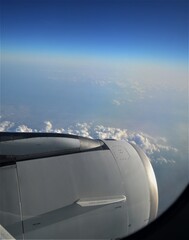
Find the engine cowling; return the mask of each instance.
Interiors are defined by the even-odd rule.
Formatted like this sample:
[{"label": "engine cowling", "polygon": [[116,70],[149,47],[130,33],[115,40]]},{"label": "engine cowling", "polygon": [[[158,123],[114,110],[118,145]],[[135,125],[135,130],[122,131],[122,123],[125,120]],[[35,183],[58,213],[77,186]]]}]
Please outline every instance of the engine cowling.
[{"label": "engine cowling", "polygon": [[15,237],[19,239],[39,239],[88,238],[114,239],[126,236],[140,229],[156,218],[158,206],[158,192],[156,180],[153,169],[148,158],[140,148],[125,141],[103,140],[95,140],[77,136],[64,134],[32,133],[0,133],[0,188],[2,193],[0,200],[0,223],[4,227]]}]

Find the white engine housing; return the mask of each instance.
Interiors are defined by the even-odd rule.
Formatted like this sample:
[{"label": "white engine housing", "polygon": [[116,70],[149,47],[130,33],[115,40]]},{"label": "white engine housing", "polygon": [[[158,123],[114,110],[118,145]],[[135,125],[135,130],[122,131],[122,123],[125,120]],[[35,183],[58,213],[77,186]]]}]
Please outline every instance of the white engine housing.
[{"label": "white engine housing", "polygon": [[156,217],[158,206],[158,193],[156,179],[150,162],[146,155],[136,146],[124,141],[106,140],[94,140],[76,136],[63,134],[29,133],[0,133],[0,187],[1,191],[0,204],[0,224],[4,227],[17,239],[66,239],[70,238],[79,239],[114,239],[124,237],[138,230],[146,225]]}]

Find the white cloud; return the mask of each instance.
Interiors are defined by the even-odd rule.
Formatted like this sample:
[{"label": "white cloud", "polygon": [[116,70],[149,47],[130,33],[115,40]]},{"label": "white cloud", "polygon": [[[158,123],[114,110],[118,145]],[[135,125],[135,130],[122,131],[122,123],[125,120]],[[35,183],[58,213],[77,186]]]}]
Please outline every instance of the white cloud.
[{"label": "white cloud", "polygon": [[[81,124],[83,123],[77,123],[76,126],[77,127],[76,130],[77,128],[76,132],[77,130],[76,134],[78,134],[80,132],[81,134],[82,136],[92,138],[90,135],[90,128],[91,128],[90,124],[85,123]],[[80,131],[78,130],[80,129]]]},{"label": "white cloud", "polygon": [[135,143],[143,149],[146,153],[151,154],[155,151],[160,151],[158,147],[154,142],[155,141],[151,141],[153,140],[145,136],[145,134],[141,133],[137,133],[133,132],[135,133],[130,133],[128,137],[128,141],[130,142],[134,142]]},{"label": "white cloud", "polygon": [[4,122],[0,122],[0,132],[8,131],[8,130],[14,126],[14,123],[13,123],[9,121],[2,121]]},{"label": "white cloud", "polygon": [[119,106],[121,105],[120,101],[115,99],[114,98],[113,103],[114,105]]},{"label": "white cloud", "polygon": [[50,121],[46,121],[44,122],[46,126],[45,127],[45,132],[52,132],[53,131],[52,128],[52,123]]},{"label": "white cloud", "polygon": [[94,129],[95,136],[96,138],[105,139],[110,139],[112,138],[118,140],[126,140],[128,135],[127,134],[127,130],[125,129],[115,128],[109,127],[105,127],[101,125],[97,125]]},{"label": "white cloud", "polygon": [[156,163],[164,164],[165,163],[166,164],[171,163],[175,163],[175,160],[169,159],[164,158],[166,157],[161,156],[157,158],[156,157],[156,161],[155,159]]},{"label": "white cloud", "polygon": [[21,125],[16,128],[16,132],[33,132],[33,130],[25,125]]},{"label": "white cloud", "polygon": [[78,135],[85,137],[92,138],[91,133],[91,124],[89,123],[77,123],[73,126],[71,126],[66,129],[65,128],[65,133],[71,134]]}]

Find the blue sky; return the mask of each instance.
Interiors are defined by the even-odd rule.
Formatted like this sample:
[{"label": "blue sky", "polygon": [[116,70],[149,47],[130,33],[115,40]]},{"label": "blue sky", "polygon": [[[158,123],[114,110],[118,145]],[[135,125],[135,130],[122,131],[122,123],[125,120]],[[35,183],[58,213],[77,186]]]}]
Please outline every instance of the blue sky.
[{"label": "blue sky", "polygon": [[134,128],[139,126],[150,132],[156,128],[155,134],[160,131],[164,132],[170,124],[175,127],[178,123],[186,124],[187,103],[188,31],[188,1],[178,0],[163,1],[159,0],[115,0],[57,0],[53,1],[47,0],[4,0],[1,1],[2,9],[1,13],[2,25],[1,49],[2,53],[1,61],[2,73],[1,88],[1,115],[12,116],[18,119],[22,117],[18,109],[27,109],[29,116],[34,115],[41,121],[45,116],[51,120],[57,119],[70,121],[70,115],[74,119],[83,118],[108,121],[122,127],[128,126]]},{"label": "blue sky", "polygon": [[115,1],[99,0],[57,0],[53,1],[45,0],[17,1],[3,0],[2,5],[2,50],[18,52],[26,52],[79,55],[96,56],[125,58],[126,57],[158,59],[181,61],[186,61],[187,57],[187,26],[188,22],[187,15],[187,1],[180,0],[156,1],[150,0],[140,1],[119,0]]}]

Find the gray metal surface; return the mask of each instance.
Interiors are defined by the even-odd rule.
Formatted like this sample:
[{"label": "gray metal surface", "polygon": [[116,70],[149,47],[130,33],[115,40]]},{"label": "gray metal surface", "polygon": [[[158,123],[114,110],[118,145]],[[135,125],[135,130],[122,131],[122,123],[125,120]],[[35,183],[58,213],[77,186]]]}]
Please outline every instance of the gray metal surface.
[{"label": "gray metal surface", "polygon": [[14,164],[19,161],[23,161],[28,160],[55,156],[59,156],[63,155],[76,153],[80,152],[101,150],[106,148],[105,144],[101,141],[77,136],[73,135],[57,134],[53,137],[53,133],[48,136],[48,134],[36,133],[34,135],[30,134],[17,133],[7,133],[7,135],[4,133],[0,133],[0,167],[7,165]]},{"label": "gray metal surface", "polygon": [[21,139],[16,140],[12,140],[1,142],[0,143],[0,154],[3,155],[7,155],[5,154],[12,155],[21,155],[34,154],[38,153],[49,152],[64,151],[71,149],[75,150],[75,149],[79,150],[80,146],[80,141],[78,140],[79,139],[54,137],[55,138],[49,137],[37,137],[33,138]]},{"label": "gray metal surface", "polygon": [[3,227],[0,223],[0,240],[15,240],[15,238]]},{"label": "gray metal surface", "polygon": [[111,204],[121,202],[125,202],[126,200],[126,196],[124,195],[120,195],[116,196],[116,195],[114,196],[97,197],[89,198],[79,199],[76,203],[82,207],[98,206]]},{"label": "gray metal surface", "polygon": [[[123,141],[116,142],[114,141],[104,141],[109,148],[113,155],[117,163],[124,183],[125,193],[127,197],[128,213],[129,223],[128,234],[132,233],[146,225],[151,221],[155,219],[157,213],[158,205],[158,196],[157,185],[154,173],[149,160],[146,156],[140,149],[136,151],[136,150],[132,145],[127,142]],[[139,150],[140,150],[140,156],[139,154]]]},{"label": "gray metal surface", "polygon": [[[75,217],[64,219],[64,213],[62,210],[62,220],[59,216],[57,222],[56,213],[53,218],[51,212],[65,207],[71,205],[80,199],[93,198],[102,198],[111,196],[124,195],[124,190],[117,165],[110,151],[102,151],[88,152],[77,154],[49,158],[43,159],[19,162],[17,164],[21,192],[24,232],[25,231],[25,239],[36,238],[50,238],[53,236],[67,238],[90,238],[117,237],[121,235],[125,235],[127,230],[127,217],[126,202],[119,202],[94,210],[94,209],[78,215],[75,213]],[[49,212],[50,216],[49,228],[52,235],[49,235],[48,226],[41,221],[39,222],[40,216]],[[34,217],[36,218],[36,223],[32,221],[33,227],[33,231],[29,225],[29,219]],[[98,229],[95,224],[99,225]],[[71,209],[75,211],[75,207]],[[94,225],[96,230],[94,233]],[[70,211],[70,214],[74,212]]]},{"label": "gray metal surface", "polygon": [[[22,237],[22,231],[23,233],[21,218],[20,203],[20,199],[19,192],[17,174],[16,167],[17,166],[13,165],[12,166],[2,167],[0,169],[0,224],[8,230],[13,236],[17,236],[18,238]],[[11,226],[15,226],[16,223],[16,228]]]},{"label": "gray metal surface", "polygon": [[144,166],[146,171],[146,175],[148,179],[149,188],[150,192],[150,209],[149,222],[153,221],[156,218],[158,210],[158,187],[154,171],[153,170],[152,166],[149,159],[148,158],[144,153],[138,146],[134,145],[132,145],[135,149],[139,155]]},{"label": "gray metal surface", "polygon": [[[95,140],[74,136],[56,135],[50,134],[50,138],[47,134],[4,134],[0,138],[0,188],[2,192],[0,196],[0,223],[17,239],[114,239],[126,236],[138,230],[146,225],[156,217],[158,205],[158,196],[157,185],[154,173],[149,160],[143,152],[139,149],[126,142],[104,140],[106,141]],[[26,156],[26,158],[15,158],[15,156]],[[28,158],[31,154],[34,158]],[[53,155],[58,152],[60,155]],[[10,166],[4,166],[5,163]]]}]

